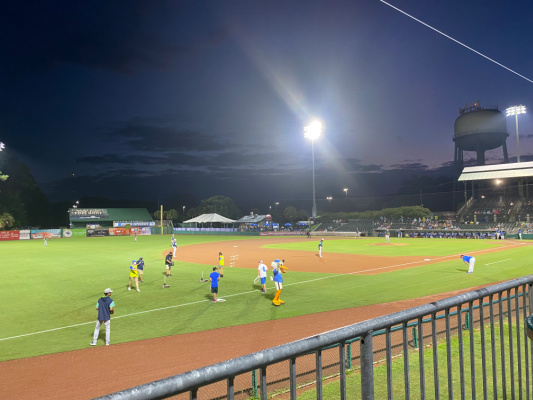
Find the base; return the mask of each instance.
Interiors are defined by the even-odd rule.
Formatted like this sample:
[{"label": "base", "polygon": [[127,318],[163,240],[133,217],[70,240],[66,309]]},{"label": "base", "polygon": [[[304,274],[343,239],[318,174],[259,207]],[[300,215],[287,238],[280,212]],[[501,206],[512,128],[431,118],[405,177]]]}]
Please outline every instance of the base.
[{"label": "base", "polygon": [[167,288],[171,286],[167,284],[163,284],[162,287],[163,288]]}]

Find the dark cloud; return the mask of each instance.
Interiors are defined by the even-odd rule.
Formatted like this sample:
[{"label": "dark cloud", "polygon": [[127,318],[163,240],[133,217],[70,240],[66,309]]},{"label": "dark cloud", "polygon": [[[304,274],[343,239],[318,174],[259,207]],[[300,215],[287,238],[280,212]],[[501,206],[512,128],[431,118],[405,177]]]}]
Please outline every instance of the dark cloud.
[{"label": "dark cloud", "polygon": [[[129,73],[138,68],[148,67],[160,69],[179,64],[184,57],[188,57],[225,40],[228,34],[227,30],[216,26],[202,30],[197,29],[189,18],[195,13],[194,5],[181,2],[179,7],[174,7],[171,2],[155,2],[144,0],[113,1],[97,0],[86,2],[75,2],[63,0],[50,2],[34,1],[13,2],[8,10],[4,9],[0,21],[2,27],[1,54],[9,54],[18,71],[29,70],[40,71],[64,64],[70,64],[95,67]],[[159,18],[159,26],[152,26],[151,18],[164,15],[167,10],[176,20]],[[167,33],[174,23],[183,29],[172,34]]]},{"label": "dark cloud", "polygon": [[232,146],[232,143],[220,137],[205,134],[200,132],[177,128],[171,124],[162,122],[158,124],[136,118],[132,120],[116,124],[117,126],[106,129],[102,135],[108,139],[116,139],[127,145],[131,151],[163,151],[167,152],[176,151],[184,152],[191,151],[212,151],[219,150],[225,146]]},{"label": "dark cloud", "polygon": [[428,168],[428,166],[424,164],[420,163],[407,163],[403,164],[395,164],[391,165],[391,168],[396,169],[406,170],[417,171],[426,171]]}]

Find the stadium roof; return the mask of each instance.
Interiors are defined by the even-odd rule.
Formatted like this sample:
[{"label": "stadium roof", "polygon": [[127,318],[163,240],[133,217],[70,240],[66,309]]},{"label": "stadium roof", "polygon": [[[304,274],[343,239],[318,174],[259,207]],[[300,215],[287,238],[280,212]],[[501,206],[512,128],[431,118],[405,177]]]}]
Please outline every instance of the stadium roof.
[{"label": "stadium roof", "polygon": [[211,213],[213,214],[204,214],[189,220],[183,222],[186,223],[217,223],[215,222],[222,223],[232,223],[236,220],[232,220],[215,213]]},{"label": "stadium roof", "polygon": [[238,223],[257,223],[261,222],[266,219],[266,215],[260,215],[254,214],[253,216],[251,215],[246,215],[236,221]]},{"label": "stadium roof", "polygon": [[458,180],[459,181],[472,181],[496,179],[531,177],[533,176],[533,162],[524,162],[520,163],[512,163],[491,165],[468,167],[464,168]]}]

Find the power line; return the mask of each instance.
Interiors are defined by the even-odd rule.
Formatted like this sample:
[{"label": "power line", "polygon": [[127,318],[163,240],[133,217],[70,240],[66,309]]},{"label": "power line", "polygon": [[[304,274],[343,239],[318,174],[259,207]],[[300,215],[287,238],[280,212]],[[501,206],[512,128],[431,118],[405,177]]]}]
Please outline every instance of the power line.
[{"label": "power line", "polygon": [[383,0],[379,0],[383,3],[405,15],[425,26],[431,29],[449,39],[490,61],[507,70],[526,80],[531,83],[533,83],[533,80],[526,77],[498,62],[476,50],[472,48],[450,36],[444,33],[424,22],[411,15],[400,9],[390,4]]}]

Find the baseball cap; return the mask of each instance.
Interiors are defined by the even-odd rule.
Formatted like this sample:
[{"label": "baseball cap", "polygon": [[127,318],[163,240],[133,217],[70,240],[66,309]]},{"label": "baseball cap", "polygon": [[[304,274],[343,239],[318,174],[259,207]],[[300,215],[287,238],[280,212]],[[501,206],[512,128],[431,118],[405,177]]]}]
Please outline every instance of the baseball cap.
[{"label": "baseball cap", "polygon": [[108,288],[104,290],[105,295],[106,294],[114,292],[112,290],[112,289]]},{"label": "baseball cap", "polygon": [[139,257],[139,261],[143,259],[143,257]]},{"label": "baseball cap", "polygon": [[264,260],[259,260],[259,263],[262,263],[263,261]]},{"label": "baseball cap", "polygon": [[136,263],[136,260],[133,260],[132,263]]}]

